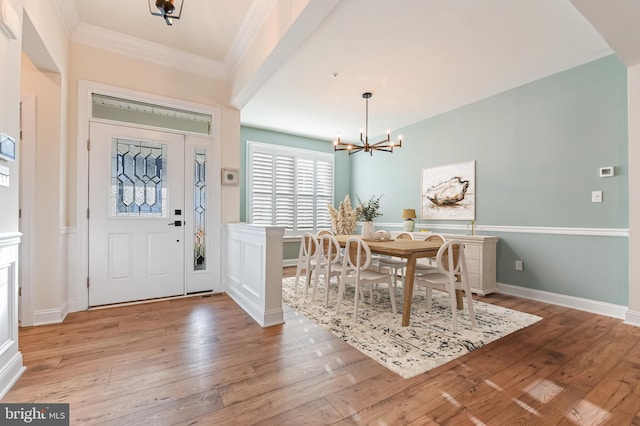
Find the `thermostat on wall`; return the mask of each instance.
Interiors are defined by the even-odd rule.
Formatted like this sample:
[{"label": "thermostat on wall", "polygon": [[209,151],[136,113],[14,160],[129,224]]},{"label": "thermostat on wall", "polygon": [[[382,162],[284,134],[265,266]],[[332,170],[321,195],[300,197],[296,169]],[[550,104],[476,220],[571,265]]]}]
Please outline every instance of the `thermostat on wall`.
[{"label": "thermostat on wall", "polygon": [[609,177],[614,176],[614,167],[612,166],[609,166],[605,167],[601,167],[600,170],[600,177]]},{"label": "thermostat on wall", "polygon": [[7,160],[16,160],[16,140],[12,137],[4,133],[0,132],[0,158]]}]

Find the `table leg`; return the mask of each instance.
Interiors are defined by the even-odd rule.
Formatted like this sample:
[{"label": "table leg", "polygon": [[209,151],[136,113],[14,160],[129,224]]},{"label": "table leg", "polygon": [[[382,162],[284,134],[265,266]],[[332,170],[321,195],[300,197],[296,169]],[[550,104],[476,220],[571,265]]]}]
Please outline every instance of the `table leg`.
[{"label": "table leg", "polygon": [[462,290],[457,290],[455,291],[457,308],[459,310],[461,310],[463,309],[463,295]]},{"label": "table leg", "polygon": [[[463,291],[459,289],[455,290],[457,310],[462,310],[463,308]],[[459,276],[460,275],[456,276],[456,281],[459,282],[461,281],[461,277]]]},{"label": "table leg", "polygon": [[416,263],[416,259],[415,255],[409,255],[407,262],[405,279],[403,293],[404,291],[404,299],[402,319],[402,326],[407,326],[410,324],[411,310],[412,301],[415,270]]}]

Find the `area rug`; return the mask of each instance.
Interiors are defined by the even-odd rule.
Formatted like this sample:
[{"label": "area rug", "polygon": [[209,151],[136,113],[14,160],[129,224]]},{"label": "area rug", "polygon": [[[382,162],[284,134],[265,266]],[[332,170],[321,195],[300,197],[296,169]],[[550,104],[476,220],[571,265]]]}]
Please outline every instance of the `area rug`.
[{"label": "area rug", "polygon": [[301,278],[296,292],[294,288],[295,277],[283,279],[283,301],[294,310],[312,320],[338,337],[404,378],[411,378],[481,347],[486,344],[537,322],[541,317],[474,300],[477,326],[472,328],[467,309],[459,311],[457,332],[451,331],[451,313],[448,295],[439,291],[433,291],[432,308],[427,312],[424,290],[416,288],[412,304],[411,326],[401,327],[403,299],[398,288],[396,296],[397,314],[392,314],[388,290],[382,285],[373,308],[367,301],[359,308],[357,321],[353,321],[353,287],[347,287],[340,313],[336,315],[337,285],[332,282],[328,308],[324,306],[325,295],[322,283],[319,287],[315,299],[311,301],[311,290],[305,301]]}]

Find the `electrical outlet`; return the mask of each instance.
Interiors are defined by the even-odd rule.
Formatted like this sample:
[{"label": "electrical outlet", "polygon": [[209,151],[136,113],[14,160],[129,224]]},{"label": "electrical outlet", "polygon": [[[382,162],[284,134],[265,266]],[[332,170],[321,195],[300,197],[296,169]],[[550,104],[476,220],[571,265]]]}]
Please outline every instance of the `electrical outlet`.
[{"label": "electrical outlet", "polygon": [[523,262],[522,260],[516,260],[515,263],[515,270],[518,271],[523,271],[524,267]]},{"label": "electrical outlet", "polygon": [[601,203],[602,201],[602,191],[592,191],[592,203]]}]

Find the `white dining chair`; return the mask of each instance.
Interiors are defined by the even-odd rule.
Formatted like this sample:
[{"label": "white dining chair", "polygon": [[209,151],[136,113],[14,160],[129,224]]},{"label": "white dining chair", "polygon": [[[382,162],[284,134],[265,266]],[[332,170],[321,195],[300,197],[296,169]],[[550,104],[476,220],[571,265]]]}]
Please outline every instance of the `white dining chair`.
[{"label": "white dining chair", "polygon": [[305,294],[304,297],[306,298],[313,274],[317,282],[317,273],[318,269],[322,267],[323,262],[318,240],[314,234],[307,232],[303,234],[300,246],[298,260],[296,271],[296,277],[294,289],[297,291],[299,279],[304,270],[304,281],[303,285]]},{"label": "white dining chair", "polygon": [[328,303],[330,288],[330,283],[331,277],[337,277],[339,282],[342,270],[342,262],[343,260],[339,243],[333,235],[329,234],[323,234],[320,238],[319,243],[320,251],[322,258],[322,265],[319,270],[315,275],[315,280],[311,297],[311,301],[315,300],[316,291],[318,287],[318,278],[321,273],[324,277],[325,289],[325,307],[328,307]]},{"label": "white dining chair", "polygon": [[464,290],[468,312],[473,326],[477,325],[467,270],[463,244],[458,240],[449,240],[444,243],[437,252],[436,261],[436,268],[434,271],[415,276],[414,281],[414,286],[421,286],[426,288],[427,311],[431,309],[432,295],[432,289],[435,289],[447,292],[449,296],[452,316],[452,327],[453,331],[457,331],[457,311],[456,290]]},{"label": "white dining chair", "polygon": [[[416,262],[415,273],[418,274],[422,274],[431,272],[435,271],[436,267],[436,263],[435,258],[422,258]],[[431,234],[424,240],[427,242],[432,242],[436,241],[443,245],[446,242],[445,237],[439,234]]]},{"label": "white dining chair", "polygon": [[393,313],[396,314],[395,293],[394,295],[393,285],[390,273],[385,273],[381,271],[376,271],[371,269],[371,251],[367,243],[363,240],[359,238],[349,238],[345,245],[345,251],[339,286],[338,298],[336,308],[336,313],[339,313],[344,295],[346,284],[353,283],[355,287],[354,300],[354,320],[357,319],[359,303],[364,297],[363,286],[369,285],[370,295],[370,302],[373,306],[374,301],[373,290],[374,284],[387,284]]},{"label": "white dining chair", "polygon": [[[399,258],[395,257],[385,256],[379,256],[377,259],[380,267],[386,267],[390,269],[393,279],[394,290],[397,288],[397,282],[399,277],[402,284],[402,288],[404,288],[405,273],[405,269],[407,264],[406,259]],[[412,234],[406,232],[402,232],[396,236],[394,240],[413,240]]]},{"label": "white dining chair", "polygon": [[333,231],[326,229],[321,229],[316,233],[316,237],[319,239],[324,235],[335,235],[333,232]]}]

